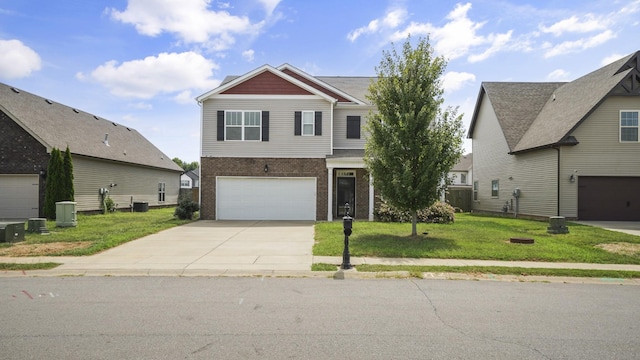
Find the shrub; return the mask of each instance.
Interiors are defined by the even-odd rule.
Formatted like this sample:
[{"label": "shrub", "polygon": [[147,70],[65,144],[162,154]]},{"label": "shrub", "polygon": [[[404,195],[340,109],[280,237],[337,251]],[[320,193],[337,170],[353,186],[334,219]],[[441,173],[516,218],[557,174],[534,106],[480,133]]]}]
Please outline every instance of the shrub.
[{"label": "shrub", "polygon": [[[455,222],[455,209],[450,205],[444,202],[436,202],[427,209],[419,210],[417,213],[417,218],[418,222],[427,223],[436,223],[445,224]],[[375,212],[377,220],[383,222],[411,222],[411,216],[410,212],[397,209],[383,201]]]},{"label": "shrub", "polygon": [[181,220],[192,220],[195,212],[199,211],[199,204],[194,202],[187,198],[183,198],[179,203],[177,208],[175,209],[174,216],[177,216]]},{"label": "shrub", "polygon": [[104,200],[104,210],[103,208],[104,213],[110,212],[114,212],[115,210],[116,205],[114,201],[109,197],[106,197]]},{"label": "shrub", "polygon": [[428,208],[419,212],[419,221],[424,222],[431,223],[435,223],[446,224],[451,223],[455,221],[455,208],[449,204],[442,202],[436,202]]}]

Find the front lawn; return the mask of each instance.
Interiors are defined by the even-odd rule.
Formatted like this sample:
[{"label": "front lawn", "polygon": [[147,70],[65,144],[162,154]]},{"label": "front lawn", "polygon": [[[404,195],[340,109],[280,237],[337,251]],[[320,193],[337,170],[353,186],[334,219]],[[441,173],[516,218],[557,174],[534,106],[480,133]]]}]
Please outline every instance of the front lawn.
[{"label": "front lawn", "polygon": [[[418,224],[419,237],[410,237],[411,224],[387,223],[360,221],[353,221],[353,233],[350,238],[350,256],[386,257],[472,259],[526,261],[640,264],[640,253],[624,255],[600,249],[596,245],[620,243],[640,244],[640,237],[572,223],[567,223],[570,233],[554,235],[546,233],[548,222],[508,218],[491,217],[471,214],[456,214],[456,221],[452,224]],[[344,238],[341,221],[317,223],[315,227],[315,244],[312,252],[317,256],[342,256]],[[508,240],[513,237],[534,238],[535,244],[513,244]]]},{"label": "front lawn", "polygon": [[47,222],[47,227],[50,232],[49,236],[31,233],[25,233],[25,241],[16,243],[0,243],[0,256],[49,256],[66,255],[73,256],[90,255],[163,230],[190,222],[189,220],[179,220],[173,217],[174,208],[165,208],[161,209],[152,209],[147,212],[126,212],[122,211],[113,213],[93,215],[77,214],[77,227],[56,227],[55,220]]}]

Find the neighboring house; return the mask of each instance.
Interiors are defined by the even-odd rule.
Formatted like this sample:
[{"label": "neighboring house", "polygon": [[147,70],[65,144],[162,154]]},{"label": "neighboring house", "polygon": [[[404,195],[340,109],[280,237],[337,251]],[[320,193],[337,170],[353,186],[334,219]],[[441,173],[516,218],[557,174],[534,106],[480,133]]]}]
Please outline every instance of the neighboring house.
[{"label": "neighboring house", "polygon": [[182,189],[186,189],[199,188],[199,168],[198,168],[194,170],[190,170],[182,174],[180,180],[181,181],[180,186]]},{"label": "neighboring house", "polygon": [[459,160],[454,166],[449,173],[448,176],[451,181],[450,187],[453,186],[459,187],[462,186],[471,186],[472,173],[473,157],[472,153],[461,156]]},{"label": "neighboring house", "polygon": [[149,206],[175,205],[177,201],[181,168],[134,129],[119,124],[0,83],[0,218],[26,218],[43,216],[47,168],[51,151],[54,146],[64,151],[68,146],[73,158],[76,211],[93,211],[101,209],[102,198],[100,189],[108,189],[109,195],[120,208],[129,208],[132,202],[148,202]]},{"label": "neighboring house", "polygon": [[473,141],[473,210],[496,212],[504,210],[521,214],[544,217],[557,215],[584,220],[640,220],[640,148],[638,119],[640,115],[640,52],[636,52],[569,83],[538,83],[484,82],[481,86],[468,135]]},{"label": "neighboring house", "polygon": [[374,108],[364,99],[372,77],[340,77],[312,76],[290,65],[286,64],[276,68],[266,64],[244,75],[225,78],[222,85],[196,98],[201,107],[201,219],[331,220],[344,216],[344,205],[348,202],[351,208],[350,214],[359,219],[373,219],[374,191],[363,161],[365,140],[364,128],[368,113]]},{"label": "neighboring house", "polygon": [[187,171],[181,175],[181,186],[179,195],[180,199],[186,197],[197,203],[200,203],[199,196],[199,177],[200,169],[199,168]]},{"label": "neighboring house", "polygon": [[472,210],[472,189],[471,185],[473,156],[472,153],[461,156],[459,160],[448,174],[448,176],[450,183],[447,187],[446,193],[442,195],[441,200],[444,200],[448,203],[461,211],[468,212]]}]

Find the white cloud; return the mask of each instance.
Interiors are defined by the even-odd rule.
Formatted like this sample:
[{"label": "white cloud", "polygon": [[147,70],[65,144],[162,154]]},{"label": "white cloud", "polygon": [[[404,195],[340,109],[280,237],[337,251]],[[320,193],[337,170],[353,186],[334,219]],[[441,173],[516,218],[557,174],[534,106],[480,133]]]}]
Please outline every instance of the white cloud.
[{"label": "white cloud", "polygon": [[41,69],[41,58],[36,52],[18,40],[0,40],[0,77],[10,79],[21,78],[29,76],[33,72]]},{"label": "white cloud", "polygon": [[544,33],[550,33],[556,36],[560,36],[566,33],[585,33],[603,30],[607,28],[609,21],[605,18],[598,18],[591,14],[587,14],[581,20],[576,16],[572,16],[569,18],[561,20],[548,27],[540,26],[540,30]]},{"label": "white cloud", "polygon": [[548,47],[543,57],[548,58],[561,55],[578,52],[583,50],[595,47],[604,43],[616,37],[616,34],[610,30],[605,31],[591,37],[579,39],[574,41],[566,41],[554,46]]},{"label": "white cloud", "polygon": [[181,104],[191,104],[195,103],[195,96],[193,96],[191,91],[189,90],[184,90],[174,97],[174,101]]},{"label": "white cloud", "polygon": [[547,80],[554,81],[567,81],[569,78],[570,73],[562,69],[556,69],[547,75]]},{"label": "white cloud", "polygon": [[452,71],[444,74],[442,78],[442,84],[445,91],[446,92],[450,93],[460,89],[468,83],[475,82],[476,78],[474,74],[463,72],[456,72]]},{"label": "white cloud", "polygon": [[[108,62],[98,67],[90,73],[90,78],[109,88],[111,93],[117,96],[148,99],[160,93],[177,93],[192,89],[205,90],[211,89],[218,85],[219,81],[212,79],[213,70],[219,68],[215,63],[194,52],[186,52],[182,53],[162,53],[157,56],[150,56],[143,59],[124,62],[120,64],[114,60]],[[76,78],[87,79],[86,75],[79,73]],[[177,100],[181,100],[184,95],[180,93]]]},{"label": "white cloud", "polygon": [[[112,18],[127,24],[132,24],[140,34],[154,37],[166,32],[175,34],[178,38],[187,43],[213,44],[209,46],[216,50],[222,50],[227,48],[235,42],[234,34],[243,34],[254,35],[258,34],[263,23],[253,24],[247,16],[235,16],[224,10],[216,11],[209,9],[210,0],[129,0],[127,7],[123,12],[112,8],[107,10]],[[264,0],[266,6],[276,6],[277,2]]]},{"label": "white cloud", "polygon": [[364,26],[350,32],[347,36],[348,40],[353,42],[363,35],[376,33],[383,30],[395,29],[404,22],[407,16],[407,10],[402,8],[398,8],[388,12],[384,17],[372,20],[367,26]]},{"label": "white cloud", "polygon": [[281,0],[258,0],[264,7],[268,17],[269,16],[273,13],[273,12]]},{"label": "white cloud", "polygon": [[624,55],[619,54],[615,53],[613,54],[608,56],[602,59],[601,64],[603,66],[607,65],[611,63],[620,59],[626,55]]},{"label": "white cloud", "polygon": [[255,53],[254,50],[250,49],[242,52],[242,56],[245,60],[249,62],[253,62]]},{"label": "white cloud", "polygon": [[496,35],[492,34],[487,38],[491,44],[491,46],[483,52],[479,54],[475,55],[473,54],[468,57],[469,62],[473,63],[485,60],[495,53],[500,51],[510,42],[512,34],[512,29],[506,33]]},{"label": "white cloud", "polygon": [[127,106],[130,108],[141,110],[150,110],[153,108],[152,104],[151,104],[144,102],[139,102],[135,103],[131,103]]},{"label": "white cloud", "polygon": [[392,35],[392,41],[399,40],[405,38],[409,35],[416,36],[429,36],[436,52],[449,60],[459,58],[467,55],[474,49],[484,46],[489,45],[489,48],[477,55],[471,55],[468,60],[474,62],[483,60],[487,58],[491,55],[500,51],[508,44],[511,38],[512,30],[502,34],[496,34],[492,33],[486,36],[478,34],[486,22],[474,22],[466,15],[473,5],[470,2],[465,4],[458,4],[446,17],[449,21],[441,27],[437,27],[429,23],[422,23],[412,22],[403,31],[398,31]]}]

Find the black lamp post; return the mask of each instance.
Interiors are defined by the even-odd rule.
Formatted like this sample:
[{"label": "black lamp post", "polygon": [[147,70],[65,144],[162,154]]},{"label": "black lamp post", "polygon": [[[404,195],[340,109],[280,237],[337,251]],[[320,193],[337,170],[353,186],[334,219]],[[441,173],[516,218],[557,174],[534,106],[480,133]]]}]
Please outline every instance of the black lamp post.
[{"label": "black lamp post", "polygon": [[348,201],[345,205],[345,215],[343,218],[343,230],[345,235],[344,242],[343,261],[341,265],[341,269],[351,269],[352,267],[350,262],[349,243],[349,237],[352,232],[352,226],[353,218],[349,214],[350,207]]}]

